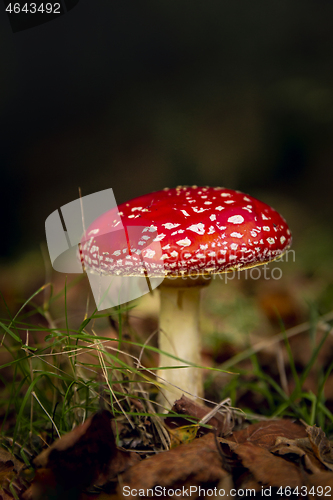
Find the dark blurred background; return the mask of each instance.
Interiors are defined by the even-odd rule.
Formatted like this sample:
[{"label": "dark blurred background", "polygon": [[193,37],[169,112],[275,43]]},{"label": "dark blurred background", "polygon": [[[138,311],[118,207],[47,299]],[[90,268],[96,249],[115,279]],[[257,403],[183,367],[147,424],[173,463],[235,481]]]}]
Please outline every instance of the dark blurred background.
[{"label": "dark blurred background", "polygon": [[3,265],[20,257],[23,252],[37,250],[44,239],[44,221],[52,211],[77,198],[79,185],[84,195],[112,187],[118,203],[147,192],[181,184],[220,185],[243,190],[271,204],[287,218],[296,237],[310,228],[323,227],[322,234],[332,233],[333,92],[333,2],[329,0],[205,0],[80,0],[76,7],[55,21],[13,34],[4,10],[0,16],[1,96],[0,200],[1,226],[0,258]]}]

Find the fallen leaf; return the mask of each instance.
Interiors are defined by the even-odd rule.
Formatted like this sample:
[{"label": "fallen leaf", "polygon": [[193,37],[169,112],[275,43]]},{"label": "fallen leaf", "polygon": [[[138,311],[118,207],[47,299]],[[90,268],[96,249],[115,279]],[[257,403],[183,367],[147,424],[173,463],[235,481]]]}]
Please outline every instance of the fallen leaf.
[{"label": "fallen leaf", "polygon": [[312,473],[324,469],[324,465],[320,462],[313,452],[309,438],[300,438],[293,440],[283,437],[278,437],[274,446],[269,449],[270,452],[276,455],[282,456],[289,460],[299,463],[302,457],[307,470]]},{"label": "fallen leaf", "polygon": [[333,473],[328,471],[321,471],[309,476],[307,484],[308,492],[310,492],[313,487],[314,489],[313,493],[308,493],[308,498],[328,497],[332,498],[333,490]]},{"label": "fallen leaf", "polygon": [[248,426],[248,427],[239,431],[235,431],[228,439],[240,444],[242,443],[249,442],[258,446],[268,449],[275,445],[277,437],[284,437],[290,439],[302,438],[307,436],[305,428],[287,419],[283,419],[281,420],[275,420],[259,422]]},{"label": "fallen leaf", "polygon": [[263,447],[257,446],[250,442],[240,444],[228,441],[222,438],[218,438],[223,444],[229,446],[231,451],[238,457],[242,466],[249,470],[258,484],[274,487],[281,487],[289,486],[292,488],[302,485],[302,478],[300,470],[295,464],[273,454]]},{"label": "fallen leaf", "polygon": [[20,462],[16,457],[6,450],[0,447],[0,499],[2,496],[2,500],[11,499],[14,497],[9,494],[9,486],[10,482],[18,478],[15,484],[18,483],[19,488],[22,486],[18,477],[20,473],[24,467],[24,463]]},{"label": "fallen leaf", "polygon": [[332,445],[320,427],[314,426],[307,426],[306,431],[308,434],[311,445],[316,457],[329,469],[333,472],[333,452]]},{"label": "fallen leaf", "polygon": [[[153,489],[157,486],[161,488],[176,488],[203,487],[214,488],[228,473],[221,468],[221,458],[217,448],[214,435],[210,433],[187,444],[183,444],[169,451],[163,452],[145,460],[127,470],[121,477],[118,488],[118,494],[126,493],[126,497],[130,499],[135,498],[137,495],[142,496],[139,490],[146,493],[148,489]],[[199,497],[194,492],[191,496],[192,499]],[[132,494],[134,489],[137,494]]]},{"label": "fallen leaf", "polygon": [[189,443],[194,440],[197,434],[199,427],[198,425],[187,425],[189,426],[184,426],[173,429],[168,429],[170,437],[171,443],[170,448],[172,449],[180,445],[180,444],[184,444]]},{"label": "fallen leaf", "polygon": [[35,478],[32,484],[23,496],[24,500],[61,499],[62,500],[76,498],[84,488],[96,482],[103,484],[136,462],[138,458],[127,452],[117,449],[110,421],[111,414],[107,411],[101,411],[86,420],[86,422],[53,443],[51,447],[44,451],[34,459],[34,464],[37,468]]},{"label": "fallen leaf", "polygon": [[[182,415],[188,415],[199,421],[207,415],[212,409],[205,407],[182,395],[180,399],[175,401],[174,405],[170,411]],[[206,424],[213,426],[213,433],[215,430],[219,436],[225,436],[231,433],[234,424],[233,420],[220,413],[216,413]],[[177,426],[184,426],[189,423],[185,418],[169,416],[165,420],[166,425],[170,428]],[[201,427],[199,433],[201,435],[208,432],[212,432],[209,428]]]}]

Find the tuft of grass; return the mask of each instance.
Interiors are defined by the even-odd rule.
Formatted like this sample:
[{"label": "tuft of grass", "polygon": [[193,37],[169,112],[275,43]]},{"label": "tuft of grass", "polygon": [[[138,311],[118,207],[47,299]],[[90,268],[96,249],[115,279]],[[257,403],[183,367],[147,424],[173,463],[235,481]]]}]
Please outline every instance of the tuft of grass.
[{"label": "tuft of grass", "polygon": [[[85,313],[78,327],[73,328],[68,313],[67,301],[69,289],[80,282],[75,280],[64,287],[63,291],[54,296],[52,285],[45,285],[32,294],[13,317],[5,303],[6,316],[0,319],[0,356],[5,354],[11,358],[0,365],[0,379],[4,386],[0,394],[0,433],[11,445],[12,452],[19,442],[20,453],[25,449],[37,453],[42,447],[68,432],[101,408],[107,408],[113,415],[118,430],[118,422],[127,425],[129,429],[143,428],[147,418],[152,425],[155,450],[170,448],[170,437],[162,422],[163,408],[159,408],[154,400],[157,392],[164,382],[156,376],[156,367],[146,368],[141,361],[143,353],[160,353],[159,349],[137,338],[133,341],[123,333],[127,317],[133,306],[125,305],[100,314],[96,309],[91,314]],[[333,361],[325,370],[319,368],[317,389],[315,393],[303,389],[304,384],[315,365],[327,338],[333,331],[329,323],[333,318],[332,312],[320,317],[312,314],[310,321],[282,333],[269,340],[244,350],[217,368],[210,368],[211,373],[232,370],[237,371],[216,397],[217,401],[230,398],[233,406],[237,406],[239,394],[247,391],[252,394],[258,394],[264,402],[263,408],[248,409],[248,418],[286,416],[301,419],[310,425],[318,424],[328,434],[333,433],[333,415],[326,404],[325,385],[333,369]],[[260,364],[258,352],[270,342],[284,342],[294,383],[293,391],[264,371]],[[312,350],[306,367],[300,372],[294,361],[288,338],[306,331],[310,332]],[[109,317],[118,325],[118,334],[114,339],[99,335],[99,325]],[[53,305],[60,302],[64,311],[64,317],[61,322],[52,318]],[[314,341],[319,324],[324,332],[319,344]],[[245,369],[241,363],[245,360],[251,360],[251,370]],[[43,292],[45,301],[41,304],[40,296]],[[117,430],[117,443],[122,439]],[[182,362],[187,365],[187,361],[175,358]]]},{"label": "tuft of grass", "polygon": [[[156,377],[156,367],[148,369],[141,362],[142,353],[160,353],[158,348],[142,342],[129,340],[123,333],[123,327],[126,317],[133,306],[126,305],[112,309],[104,313],[98,313],[96,308],[89,316],[86,312],[78,328],[72,329],[67,306],[68,289],[74,284],[66,285],[63,291],[54,296],[52,285],[45,285],[37,290],[19,309],[13,318],[5,304],[8,317],[0,318],[0,331],[1,339],[0,354],[7,352],[11,359],[0,366],[0,371],[6,370],[6,376],[0,375],[4,388],[0,395],[1,435],[12,443],[12,452],[17,442],[21,447],[39,448],[68,432],[75,426],[84,422],[88,416],[102,408],[108,408],[116,421],[123,421],[131,429],[142,427],[146,419],[150,419],[162,450],[170,447],[170,436],[162,424],[163,409],[153,404],[159,387],[164,383]],[[118,335],[114,338],[107,338],[98,334],[99,323],[111,316],[113,323],[118,325]],[[63,301],[64,317],[61,328],[50,311],[56,301]],[[49,292],[43,304],[38,303],[38,296],[48,287]],[[182,362],[188,367],[189,362],[176,358]],[[134,349],[138,355],[130,354]]]},{"label": "tuft of grass", "polygon": [[[333,360],[325,370],[318,364],[318,357],[329,335],[333,335],[333,327],[329,324],[333,319],[333,311],[321,317],[310,315],[310,321],[286,331],[282,325],[282,332],[271,339],[263,341],[241,352],[220,366],[221,369],[235,369],[235,376],[225,385],[220,394],[221,398],[231,397],[231,403],[235,405],[240,393],[258,394],[264,399],[265,403],[260,409],[262,414],[271,417],[287,417],[301,419],[309,425],[318,425],[329,435],[333,433],[333,414],[327,406],[324,389],[327,381],[333,369]],[[277,344],[283,340],[287,354],[294,387],[291,391],[281,383],[281,372],[279,381],[275,380],[272,376],[263,369],[259,361],[258,353],[270,344]],[[296,334],[304,333],[309,332],[311,350],[307,364],[301,371],[295,364],[292,351],[288,339]],[[305,390],[302,388],[316,364],[317,384],[316,391]],[[251,360],[251,370],[242,368],[242,363],[246,360]],[[323,332],[320,342],[316,343],[315,339],[318,328]]]}]

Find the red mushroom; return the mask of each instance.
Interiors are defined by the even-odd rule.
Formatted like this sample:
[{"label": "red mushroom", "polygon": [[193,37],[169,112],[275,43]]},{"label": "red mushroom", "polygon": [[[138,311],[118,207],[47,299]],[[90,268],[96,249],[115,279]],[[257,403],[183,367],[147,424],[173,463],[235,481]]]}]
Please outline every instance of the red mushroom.
[{"label": "red mushroom", "polygon": [[[159,347],[165,352],[194,364],[200,364],[200,342],[199,319],[200,290],[210,279],[213,274],[239,270],[270,262],[283,254],[291,245],[291,233],[284,219],[274,209],[250,196],[230,189],[192,186],[166,189],[136,198],[118,207],[120,217],[127,234],[121,241],[115,237],[114,228],[115,214],[114,210],[101,215],[86,231],[91,234],[90,245],[83,245],[81,250],[86,269],[99,273],[127,276],[147,275],[165,278],[159,289],[161,301]],[[175,398],[185,391],[196,397],[203,395],[201,371],[193,366],[185,368],[159,370],[159,376],[181,389],[164,391],[169,406]],[[161,353],[160,367],[185,365],[184,363]],[[98,249],[99,261],[91,260],[91,247]],[[141,265],[144,257],[145,266]]]}]

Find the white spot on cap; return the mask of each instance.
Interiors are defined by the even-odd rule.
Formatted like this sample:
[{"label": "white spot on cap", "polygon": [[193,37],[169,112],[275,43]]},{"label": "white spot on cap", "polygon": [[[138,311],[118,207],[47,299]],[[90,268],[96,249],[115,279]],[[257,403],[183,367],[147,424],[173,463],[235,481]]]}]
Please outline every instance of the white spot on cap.
[{"label": "white spot on cap", "polygon": [[275,243],[274,239],[270,237],[268,238],[267,239],[268,243],[273,244]]},{"label": "white spot on cap", "polygon": [[204,203],[205,205],[209,205],[213,203],[209,201],[205,201]]},{"label": "white spot on cap", "polygon": [[121,252],[120,250],[115,250],[117,251],[114,251],[112,255],[114,255],[118,256],[122,253]]},{"label": "white spot on cap", "polygon": [[237,238],[242,238],[243,236],[243,235],[237,232],[232,232],[230,236]]},{"label": "white spot on cap", "polygon": [[208,244],[204,244],[206,245],[200,245],[200,249],[203,250],[208,248]]},{"label": "white spot on cap", "polygon": [[99,231],[99,229],[95,229],[91,230],[88,234],[89,235],[93,234],[97,234]]},{"label": "white spot on cap", "polygon": [[235,203],[235,200],[227,200],[226,199],[225,204],[230,204]]},{"label": "white spot on cap", "polygon": [[162,233],[156,236],[156,238],[152,241],[161,241],[166,235]]},{"label": "white spot on cap", "polygon": [[142,207],[133,207],[131,210],[132,212],[137,211],[141,211],[142,209]]},{"label": "white spot on cap", "polygon": [[262,219],[265,220],[269,220],[269,218],[265,216],[266,215],[262,213]]},{"label": "white spot on cap", "polygon": [[225,209],[225,207],[219,206],[215,208],[217,209],[216,210],[220,211]]},{"label": "white spot on cap", "polygon": [[228,222],[235,224],[240,224],[244,222],[244,217],[240,215],[235,215],[228,218]]},{"label": "white spot on cap", "polygon": [[190,239],[186,237],[185,239],[177,241],[176,243],[180,246],[184,247],[189,246],[191,245],[191,241]]},{"label": "white spot on cap", "polygon": [[266,231],[270,231],[270,227],[268,226],[263,226],[263,230]]},{"label": "white spot on cap", "polygon": [[287,239],[283,236],[281,236],[280,239],[281,244],[283,244],[286,240]]},{"label": "white spot on cap", "polygon": [[232,195],[229,193],[221,193],[221,197],[229,197]]},{"label": "white spot on cap", "polygon": [[143,256],[146,258],[153,258],[154,254],[155,256],[155,251],[151,249],[147,249],[143,252]]},{"label": "white spot on cap", "polygon": [[177,227],[181,224],[166,223],[161,225],[163,226],[167,229],[172,229]]},{"label": "white spot on cap", "polygon": [[216,220],[216,216],[217,215],[213,214],[209,217],[211,221],[212,221]]},{"label": "white spot on cap", "polygon": [[186,258],[190,258],[191,256],[191,254],[189,253],[185,253],[184,256]]},{"label": "white spot on cap", "polygon": [[210,225],[209,230],[207,234],[209,234],[209,235],[214,233],[215,231],[215,229],[212,225],[211,227]]},{"label": "white spot on cap", "polygon": [[162,248],[163,250],[170,249],[170,244],[168,244],[163,247]]},{"label": "white spot on cap", "polygon": [[188,214],[186,210],[181,210],[182,213],[186,216],[190,216],[190,214]]},{"label": "white spot on cap", "polygon": [[172,251],[170,255],[173,257],[177,257],[178,256],[178,252],[176,251]]},{"label": "white spot on cap", "polygon": [[202,223],[197,223],[199,224],[195,224],[188,227],[187,229],[192,231],[196,233],[201,235],[205,233],[205,225]]},{"label": "white spot on cap", "polygon": [[239,246],[235,243],[232,243],[230,246],[230,247],[232,250],[236,250],[238,247]]},{"label": "white spot on cap", "polygon": [[242,198],[246,201],[249,201],[250,203],[251,199],[245,196]]},{"label": "white spot on cap", "polygon": [[208,209],[200,208],[200,209],[197,207],[192,207],[194,212],[198,213],[202,213],[202,212],[210,209],[206,208]]}]

